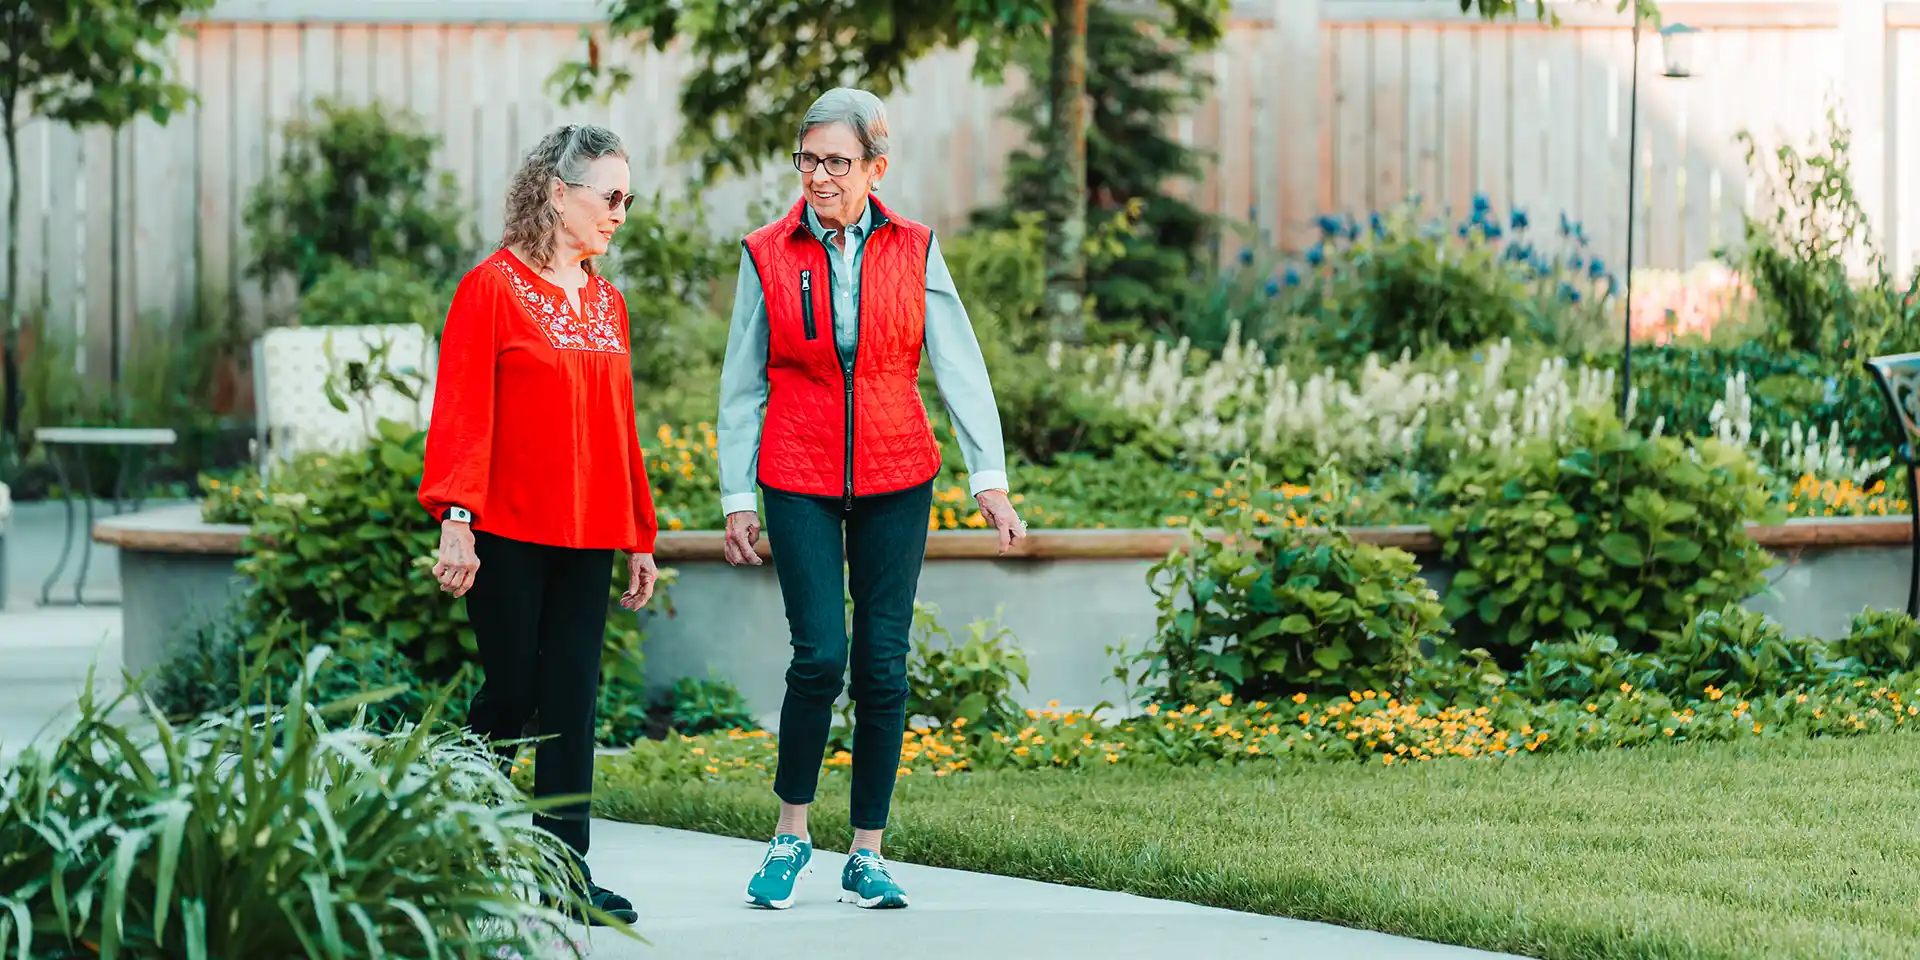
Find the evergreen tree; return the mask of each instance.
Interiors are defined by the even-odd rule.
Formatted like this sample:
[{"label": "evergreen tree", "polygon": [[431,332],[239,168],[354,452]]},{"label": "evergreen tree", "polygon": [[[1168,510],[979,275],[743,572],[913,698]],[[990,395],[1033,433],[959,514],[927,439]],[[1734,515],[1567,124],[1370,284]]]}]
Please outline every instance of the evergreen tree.
[{"label": "evergreen tree", "polygon": [[[1173,119],[1201,101],[1208,82],[1189,67],[1196,44],[1167,22],[1141,18],[1137,12],[1118,9],[1110,1],[1093,4],[1088,11],[1086,84],[1089,101],[1086,153],[1088,223],[1098,225],[1138,202],[1137,224],[1119,255],[1097,258],[1087,264],[1087,292],[1095,301],[1095,313],[1105,321],[1139,320],[1154,330],[1173,331],[1188,292],[1193,288],[1213,218],[1168,190],[1171,183],[1200,177],[1203,155],[1176,140],[1170,127]],[[1021,48],[1018,58],[1031,79],[1027,93],[1013,106],[1012,115],[1034,133],[1031,141],[1011,153],[1002,203],[974,212],[977,226],[1008,227],[1018,212],[1042,210],[1054,174],[1046,153],[1048,48],[1043,42]]]}]

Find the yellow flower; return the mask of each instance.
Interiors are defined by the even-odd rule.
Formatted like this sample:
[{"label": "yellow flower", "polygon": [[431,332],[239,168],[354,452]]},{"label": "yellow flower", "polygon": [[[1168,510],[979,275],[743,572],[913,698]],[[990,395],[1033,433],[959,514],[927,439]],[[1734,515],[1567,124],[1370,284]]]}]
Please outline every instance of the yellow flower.
[{"label": "yellow flower", "polygon": [[1231,706],[1233,699],[1232,695],[1230,694],[1224,694],[1219,697],[1217,702],[1222,706]]},{"label": "yellow flower", "polygon": [[1291,698],[1293,703],[1298,704],[1304,704],[1308,699],[1306,693],[1297,693]]}]

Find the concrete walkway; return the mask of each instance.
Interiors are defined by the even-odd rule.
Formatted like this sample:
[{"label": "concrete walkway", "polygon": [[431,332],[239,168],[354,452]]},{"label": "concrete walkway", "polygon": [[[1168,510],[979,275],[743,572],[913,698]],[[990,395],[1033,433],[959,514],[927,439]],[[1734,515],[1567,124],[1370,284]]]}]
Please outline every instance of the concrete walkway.
[{"label": "concrete walkway", "polygon": [[636,930],[651,943],[645,945],[601,929],[590,939],[595,958],[700,958],[704,960],[844,960],[851,956],[897,957],[906,960],[971,960],[975,958],[1090,958],[1269,957],[1296,960],[1462,960],[1506,956],[1328,925],[1241,913],[1135,896],[898,863],[891,868],[914,902],[907,910],[865,911],[836,901],[843,854],[816,852],[814,874],[802,881],[796,906],[784,911],[756,910],[743,902],[744,882],[759,863],[765,844],[653,827],[595,821],[591,862],[597,880],[633,899],[642,915]]}]

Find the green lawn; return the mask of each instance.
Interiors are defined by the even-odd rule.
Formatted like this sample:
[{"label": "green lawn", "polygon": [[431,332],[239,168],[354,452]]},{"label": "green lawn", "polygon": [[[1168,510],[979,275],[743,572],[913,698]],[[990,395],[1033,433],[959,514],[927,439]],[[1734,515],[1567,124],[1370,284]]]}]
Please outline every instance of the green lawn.
[{"label": "green lawn", "polygon": [[[951,779],[903,778],[887,851],[896,860],[1024,877],[1346,925],[1543,958],[1634,957],[1815,958],[1920,956],[1920,738],[1893,734],[1855,739],[1674,746],[1522,758],[1508,762],[1442,761],[1402,768],[1329,764],[1250,769],[973,774]],[[637,767],[609,758],[595,804],[602,816],[750,838],[767,836],[777,807],[765,782],[646,782]],[[812,826],[817,844],[845,848],[845,779],[828,775]]]}]

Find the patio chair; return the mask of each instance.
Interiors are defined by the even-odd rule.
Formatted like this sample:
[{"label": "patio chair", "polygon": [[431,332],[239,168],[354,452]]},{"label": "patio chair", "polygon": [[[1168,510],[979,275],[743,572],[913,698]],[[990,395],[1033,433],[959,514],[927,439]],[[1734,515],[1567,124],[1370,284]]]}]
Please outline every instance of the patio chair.
[{"label": "patio chair", "polygon": [[1899,452],[1907,473],[1909,492],[1909,511],[1912,516],[1913,530],[1910,556],[1908,614],[1920,618],[1920,474],[1917,470],[1916,442],[1920,442],[1920,352],[1870,358],[1865,364],[1885,396],[1891,418],[1901,440]]}]

